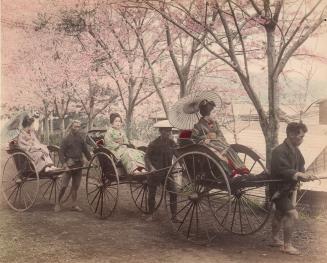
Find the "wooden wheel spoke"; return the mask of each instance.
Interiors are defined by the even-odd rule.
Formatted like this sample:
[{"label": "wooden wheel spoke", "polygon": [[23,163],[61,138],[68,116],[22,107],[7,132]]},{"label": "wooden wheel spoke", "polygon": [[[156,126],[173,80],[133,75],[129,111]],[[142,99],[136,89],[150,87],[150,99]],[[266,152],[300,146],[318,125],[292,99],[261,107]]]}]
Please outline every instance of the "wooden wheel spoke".
[{"label": "wooden wheel spoke", "polygon": [[266,200],[266,197],[261,195],[262,196],[248,193],[244,193],[243,196],[249,196],[258,198]]},{"label": "wooden wheel spoke", "polygon": [[247,155],[248,154],[244,154],[243,164],[244,163],[245,164],[246,159]]},{"label": "wooden wheel spoke", "polygon": [[199,232],[199,215],[198,211],[199,209],[199,205],[196,205],[196,232],[198,236]]},{"label": "wooden wheel spoke", "polygon": [[244,200],[245,199],[250,203],[254,205],[258,208],[265,213],[269,213],[269,211],[260,206],[254,202],[250,199],[243,195]]},{"label": "wooden wheel spoke", "polygon": [[[108,193],[111,193],[107,191],[104,191],[105,198],[106,196],[108,200],[109,203],[110,201],[110,195],[109,197]],[[116,200],[116,198],[112,197],[114,200],[115,202]]]},{"label": "wooden wheel spoke", "polygon": [[135,201],[136,199],[137,201],[142,193],[142,198],[143,196],[143,186],[138,193],[137,198],[136,196]]},{"label": "wooden wheel spoke", "polygon": [[101,188],[100,190],[99,188],[97,193],[94,197],[90,204],[93,205],[94,202],[97,197],[101,191]]},{"label": "wooden wheel spoke", "polygon": [[117,199],[110,191],[105,190],[105,192],[109,194],[114,200],[118,200]]},{"label": "wooden wheel spoke", "polygon": [[191,204],[189,208],[185,214],[183,218],[181,223],[180,224],[178,228],[178,232],[180,230],[182,225],[184,224],[185,220],[187,217],[191,209],[194,204],[191,202],[189,203]]},{"label": "wooden wheel spoke", "polygon": [[101,204],[100,213],[101,217],[103,214],[103,201],[104,197],[103,199],[104,195],[102,192],[101,200]]},{"label": "wooden wheel spoke", "polygon": [[50,201],[51,199],[52,194],[53,192],[54,187],[55,189],[55,184],[52,182],[50,183],[51,187],[49,198]]},{"label": "wooden wheel spoke", "polygon": [[226,206],[226,205],[230,203],[228,202],[226,202],[220,206],[216,209],[215,208],[215,213],[216,213]]},{"label": "wooden wheel spoke", "polygon": [[142,188],[142,193],[141,206],[141,208],[144,200],[145,194],[146,196],[145,190],[146,189]]},{"label": "wooden wheel spoke", "polygon": [[139,184],[136,188],[132,189],[132,191],[133,193],[139,189],[143,187],[142,183],[140,186]]},{"label": "wooden wheel spoke", "polygon": [[101,191],[100,190],[100,194],[98,199],[97,200],[96,209],[95,207],[95,212],[96,214],[99,206],[100,200],[102,196],[103,192]]},{"label": "wooden wheel spoke", "polygon": [[184,204],[186,205],[182,207],[184,208],[182,208],[178,211],[176,211],[176,215],[175,216],[179,215],[186,207],[192,203],[190,200],[187,204]]},{"label": "wooden wheel spoke", "polygon": [[220,203],[222,202],[217,200],[221,200],[227,197],[229,197],[229,196],[227,193],[226,195],[217,197],[213,199],[210,199],[210,202],[215,202],[213,203],[222,204]]},{"label": "wooden wheel spoke", "polygon": [[239,216],[240,221],[241,235],[243,232],[243,228],[242,219],[241,204],[241,200],[238,201]]},{"label": "wooden wheel spoke", "polygon": [[[190,181],[192,185],[192,180],[189,173],[185,160],[183,159],[184,164],[185,168],[189,181],[189,183]],[[193,190],[194,192],[194,189]]]},{"label": "wooden wheel spoke", "polygon": [[4,190],[4,192],[6,192],[16,186],[17,186],[16,181],[14,184]]},{"label": "wooden wheel spoke", "polygon": [[192,225],[194,212],[195,208],[195,204],[193,204],[192,211],[190,218],[189,223],[187,234],[187,238],[189,238],[190,233]]},{"label": "wooden wheel spoke", "polygon": [[17,189],[13,203],[14,205],[16,202],[18,194],[20,191],[21,186],[20,185]]},{"label": "wooden wheel spoke", "polygon": [[24,195],[25,198],[25,194],[28,199],[29,199],[31,205],[33,202],[33,201],[31,197],[30,196],[27,191],[25,192],[23,188],[22,191]]},{"label": "wooden wheel spoke", "polygon": [[240,207],[243,207],[243,212],[244,210],[245,217],[247,220],[249,226],[250,226],[252,232],[253,230],[253,228],[251,223],[250,223],[247,211],[244,206],[245,206],[244,203],[244,202],[241,198],[240,201],[243,205]]},{"label": "wooden wheel spoke", "polygon": [[182,200],[174,202],[168,202],[169,205],[173,204],[177,204],[182,203],[189,201],[189,199],[186,199]]},{"label": "wooden wheel spoke", "polygon": [[250,205],[249,205],[245,199],[243,199],[245,205],[250,211],[256,220],[259,225],[261,224],[261,220],[259,219],[257,215],[253,210]]},{"label": "wooden wheel spoke", "polygon": [[99,189],[97,186],[96,188],[91,191],[92,192],[87,192],[88,195],[90,195]]},{"label": "wooden wheel spoke", "polygon": [[46,189],[43,193],[42,195],[44,199],[45,197],[45,196],[51,186],[51,182],[50,184],[48,181],[42,185],[41,188],[42,190],[42,186],[45,186],[43,185],[48,184],[47,188]]},{"label": "wooden wheel spoke", "polygon": [[236,198],[234,199],[235,203],[233,213],[232,221],[230,230],[232,231],[234,225],[236,210],[238,202],[238,199]]},{"label": "wooden wheel spoke", "polygon": [[252,170],[257,162],[256,159],[255,161],[249,170],[249,172],[250,174]]},{"label": "wooden wheel spoke", "polygon": [[11,193],[8,198],[8,202],[10,200],[14,193],[16,193],[17,190],[18,192],[19,185],[16,185],[16,187]]}]

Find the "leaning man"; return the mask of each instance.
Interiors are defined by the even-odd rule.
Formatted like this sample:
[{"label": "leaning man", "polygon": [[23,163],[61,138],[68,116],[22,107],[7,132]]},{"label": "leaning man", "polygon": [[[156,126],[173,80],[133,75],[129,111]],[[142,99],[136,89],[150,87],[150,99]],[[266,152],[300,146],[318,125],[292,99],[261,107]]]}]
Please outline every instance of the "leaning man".
[{"label": "leaning man", "polygon": [[83,211],[76,203],[77,197],[77,192],[79,188],[81,180],[82,174],[82,169],[76,169],[83,166],[83,153],[88,160],[91,160],[91,155],[83,138],[80,133],[81,124],[79,120],[73,120],[68,129],[68,135],[64,138],[60,147],[59,153],[59,157],[60,161],[65,169],[74,169],[65,173],[62,179],[62,183],[61,188],[59,195],[57,204],[55,206],[55,212],[61,211],[61,200],[64,194],[71,178],[72,181],[71,191],[72,203],[72,211]]},{"label": "leaning man", "polygon": [[[282,251],[286,253],[296,255],[300,254],[299,250],[292,246],[292,236],[295,220],[298,220],[298,214],[296,210],[296,196],[297,186],[299,181],[308,181],[313,179],[310,175],[304,173],[305,169],[304,168],[305,161],[298,147],[301,145],[305,134],[308,130],[305,124],[301,123],[292,122],[287,125],[286,131],[287,137],[284,142],[275,148],[272,153],[271,166],[271,174],[273,179],[280,179],[284,181],[275,183],[271,186],[272,201],[274,202],[276,210],[275,211],[272,222],[272,237],[273,241],[272,246],[281,247]],[[284,241],[279,239],[279,232],[283,226]]]}]

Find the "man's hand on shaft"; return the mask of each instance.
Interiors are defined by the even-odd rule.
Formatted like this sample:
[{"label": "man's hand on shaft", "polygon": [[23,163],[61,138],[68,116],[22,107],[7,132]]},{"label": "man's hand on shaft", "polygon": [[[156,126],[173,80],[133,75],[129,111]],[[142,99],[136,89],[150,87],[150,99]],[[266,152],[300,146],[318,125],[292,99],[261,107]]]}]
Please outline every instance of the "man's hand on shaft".
[{"label": "man's hand on shaft", "polygon": [[309,173],[306,173],[298,172],[294,175],[294,179],[297,180],[304,182],[310,181],[314,179],[315,179],[315,177]]}]

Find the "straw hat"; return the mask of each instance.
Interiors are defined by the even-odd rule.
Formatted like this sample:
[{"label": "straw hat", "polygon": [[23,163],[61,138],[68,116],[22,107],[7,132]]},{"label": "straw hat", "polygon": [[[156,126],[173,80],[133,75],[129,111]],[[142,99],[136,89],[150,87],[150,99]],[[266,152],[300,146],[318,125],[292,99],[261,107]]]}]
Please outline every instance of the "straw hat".
[{"label": "straw hat", "polygon": [[168,128],[172,129],[173,127],[168,120],[162,120],[157,122],[152,126],[155,128]]}]

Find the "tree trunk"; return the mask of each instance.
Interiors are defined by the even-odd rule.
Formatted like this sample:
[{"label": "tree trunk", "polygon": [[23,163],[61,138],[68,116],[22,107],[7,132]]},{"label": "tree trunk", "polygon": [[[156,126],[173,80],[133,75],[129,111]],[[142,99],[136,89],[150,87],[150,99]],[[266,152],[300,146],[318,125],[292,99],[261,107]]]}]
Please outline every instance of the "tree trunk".
[{"label": "tree trunk", "polygon": [[91,82],[90,84],[90,88],[89,92],[90,96],[89,106],[88,121],[88,125],[87,129],[89,130],[92,129],[93,125],[94,115],[95,99],[95,92],[96,94],[95,88],[92,87]]},{"label": "tree trunk", "polygon": [[265,135],[266,143],[266,166],[268,170],[270,170],[271,162],[271,155],[272,151],[278,144],[279,119],[279,97],[280,95],[278,83],[278,76],[274,73],[274,69],[276,64],[276,59],[275,36],[275,28],[266,27],[267,37],[267,49],[268,83],[268,101],[269,105],[268,114],[268,128]]},{"label": "tree trunk", "polygon": [[274,129],[270,128],[266,131],[265,139],[266,147],[266,167],[270,172],[271,166],[271,161],[272,151],[278,144],[278,129]]},{"label": "tree trunk", "polygon": [[233,102],[231,102],[231,109],[233,121],[233,125],[232,132],[233,130],[234,143],[236,143],[237,145],[238,141],[238,138],[236,128],[236,120],[234,110]]},{"label": "tree trunk", "polygon": [[60,128],[61,138],[64,138],[65,134],[65,126],[64,117],[59,117]]},{"label": "tree trunk", "polygon": [[180,80],[180,98],[182,98],[186,96],[187,94],[187,81],[185,81],[181,79]]},{"label": "tree trunk", "polygon": [[92,129],[93,127],[94,121],[94,117],[90,116],[89,115],[87,129],[88,131]]},{"label": "tree trunk", "polygon": [[133,109],[129,109],[127,113],[126,114],[126,134],[128,139],[131,139],[132,132],[132,128],[133,114]]},{"label": "tree trunk", "polygon": [[43,121],[44,125],[43,126],[44,140],[46,144],[49,144],[49,116],[50,115],[46,114],[45,113]]}]

